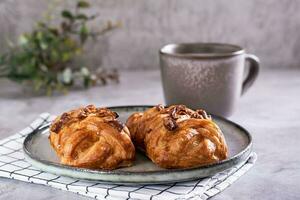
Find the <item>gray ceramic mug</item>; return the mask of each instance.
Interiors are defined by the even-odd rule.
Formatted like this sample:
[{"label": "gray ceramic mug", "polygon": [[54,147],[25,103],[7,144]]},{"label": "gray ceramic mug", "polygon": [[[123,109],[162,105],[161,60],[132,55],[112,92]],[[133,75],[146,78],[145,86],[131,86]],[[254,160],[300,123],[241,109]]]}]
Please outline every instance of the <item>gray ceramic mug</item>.
[{"label": "gray ceramic mug", "polygon": [[[259,72],[259,60],[255,55],[246,54],[244,49],[235,45],[215,43],[186,43],[182,44],[170,44],[163,47],[160,51],[160,63],[162,80],[165,99],[167,105],[176,104],[184,104],[194,109],[202,108],[211,113],[227,117],[233,113],[236,107],[240,96],[244,94],[254,82]],[[244,78],[245,65],[245,61],[249,61],[249,69],[246,78]]]}]

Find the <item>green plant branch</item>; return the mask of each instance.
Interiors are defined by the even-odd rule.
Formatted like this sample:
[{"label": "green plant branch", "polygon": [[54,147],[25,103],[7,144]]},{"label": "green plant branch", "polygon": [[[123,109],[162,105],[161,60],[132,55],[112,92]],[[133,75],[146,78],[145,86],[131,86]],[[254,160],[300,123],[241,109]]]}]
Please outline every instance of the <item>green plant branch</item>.
[{"label": "green plant branch", "polygon": [[19,41],[19,45],[9,45],[13,48],[0,56],[0,78],[6,77],[18,81],[32,83],[35,90],[46,89],[48,94],[51,94],[53,90],[65,91],[74,84],[77,80],[81,80],[85,87],[98,83],[106,84],[108,79],[115,80],[119,79],[115,71],[109,72],[103,71],[95,75],[93,71],[84,66],[75,66],[74,59],[83,53],[84,46],[89,39],[94,39],[118,27],[118,24],[113,25],[109,20],[107,26],[98,31],[92,31],[87,24],[98,17],[98,15],[87,15],[80,11],[83,9],[88,9],[91,5],[86,1],[80,0],[75,2],[76,4],[74,11],[64,10],[61,13],[61,23],[55,26],[51,24],[51,14],[47,14],[48,18],[44,21],[38,21],[32,32],[21,35]]}]

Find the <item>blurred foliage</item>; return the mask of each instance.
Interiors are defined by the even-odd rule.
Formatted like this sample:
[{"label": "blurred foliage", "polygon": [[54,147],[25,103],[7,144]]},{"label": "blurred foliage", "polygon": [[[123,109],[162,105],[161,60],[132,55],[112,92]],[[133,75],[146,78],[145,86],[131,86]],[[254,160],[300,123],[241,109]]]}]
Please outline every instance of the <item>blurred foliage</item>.
[{"label": "blurred foliage", "polygon": [[90,8],[90,4],[86,1],[77,1],[73,11],[64,9],[61,13],[60,23],[52,26],[48,16],[48,21],[39,21],[31,33],[25,33],[20,36],[17,44],[9,43],[10,49],[7,53],[0,56],[0,77],[5,77],[18,82],[22,82],[31,83],[35,91],[44,91],[50,96],[53,90],[66,91],[69,87],[74,86],[76,82],[86,87],[100,83],[105,85],[109,79],[118,81],[118,74],[116,70],[108,71],[101,68],[95,71],[85,66],[79,66],[75,67],[74,59],[83,53],[83,48],[87,41],[91,39],[97,39],[97,37],[119,26],[119,24],[113,24],[109,21],[100,31],[93,31],[88,27],[88,22],[93,20],[98,16],[85,14],[84,10]]}]

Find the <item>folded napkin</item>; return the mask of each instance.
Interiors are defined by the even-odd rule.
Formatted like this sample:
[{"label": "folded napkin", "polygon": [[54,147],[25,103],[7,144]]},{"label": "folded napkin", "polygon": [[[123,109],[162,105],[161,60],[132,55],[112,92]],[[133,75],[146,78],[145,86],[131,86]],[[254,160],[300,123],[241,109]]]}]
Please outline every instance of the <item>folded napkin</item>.
[{"label": "folded napkin", "polygon": [[51,174],[40,170],[32,166],[24,160],[22,148],[24,138],[30,133],[39,127],[53,120],[54,117],[47,113],[43,113],[35,121],[22,131],[0,141],[0,177],[10,178],[35,184],[40,184],[76,193],[97,199],[143,199],[160,200],[164,199],[168,200],[201,199],[207,199],[219,193],[232,184],[240,177],[248,171],[254,164],[257,158],[256,154],[252,153],[248,159],[232,168],[219,173],[213,176],[188,182],[179,182],[167,184],[154,185],[150,184],[144,185],[137,185],[117,184],[98,181],[93,181],[83,180]]}]

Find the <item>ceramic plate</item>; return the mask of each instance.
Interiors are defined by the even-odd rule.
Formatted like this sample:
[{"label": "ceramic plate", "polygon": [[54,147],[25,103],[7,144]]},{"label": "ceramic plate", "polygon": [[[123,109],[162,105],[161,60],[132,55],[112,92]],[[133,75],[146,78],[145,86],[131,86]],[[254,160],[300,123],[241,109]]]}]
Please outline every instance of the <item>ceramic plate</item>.
[{"label": "ceramic plate", "polygon": [[[43,127],[36,131],[28,135],[24,142],[23,148],[27,161],[37,168],[51,173],[83,179],[114,182],[125,183],[152,183],[150,184],[161,183],[183,181],[206,177],[229,168],[240,162],[245,162],[251,152],[252,146],[251,136],[244,128],[230,121],[220,117],[212,116],[213,118],[223,131],[229,150],[229,159],[217,163],[189,169],[163,169],[158,167],[149,160],[146,156],[137,151],[136,160],[133,166],[114,170],[92,170],[67,166],[59,163],[59,160],[54,151],[51,147],[48,139],[49,131],[49,126]],[[145,110],[151,106],[122,106],[120,107],[110,107],[120,115],[120,120],[124,122],[131,113]]]}]

